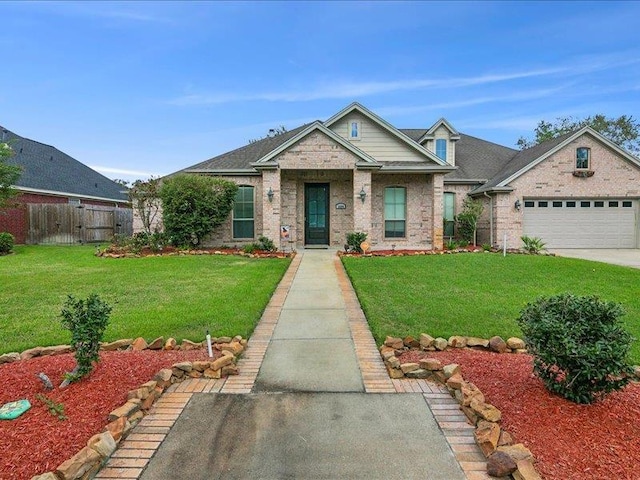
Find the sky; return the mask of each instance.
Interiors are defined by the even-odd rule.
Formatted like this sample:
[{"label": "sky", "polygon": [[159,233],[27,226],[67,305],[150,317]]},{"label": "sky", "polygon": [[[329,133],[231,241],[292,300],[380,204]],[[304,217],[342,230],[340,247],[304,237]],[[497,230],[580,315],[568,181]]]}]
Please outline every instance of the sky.
[{"label": "sky", "polygon": [[514,148],[519,136],[532,137],[537,122],[568,116],[579,118],[599,113],[609,116],[631,115],[640,119],[640,2],[192,2],[4,2],[0,2],[0,125],[19,135],[52,145],[111,178],[130,181],[168,174],[241,146],[281,125],[289,130],[313,120],[325,120],[356,100],[398,128],[428,128],[443,116],[460,132]]}]

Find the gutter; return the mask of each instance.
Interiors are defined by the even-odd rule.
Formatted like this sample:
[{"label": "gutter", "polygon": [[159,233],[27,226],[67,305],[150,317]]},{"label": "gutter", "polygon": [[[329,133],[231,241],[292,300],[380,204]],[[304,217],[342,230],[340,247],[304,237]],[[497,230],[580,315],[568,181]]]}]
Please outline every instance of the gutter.
[{"label": "gutter", "polygon": [[60,197],[68,197],[101,201],[130,205],[130,202],[126,199],[122,198],[118,199],[73,193],[58,191],[52,191],[48,190],[25,187],[16,185],[11,187],[21,192],[30,193],[37,193],[45,195],[55,196]]}]

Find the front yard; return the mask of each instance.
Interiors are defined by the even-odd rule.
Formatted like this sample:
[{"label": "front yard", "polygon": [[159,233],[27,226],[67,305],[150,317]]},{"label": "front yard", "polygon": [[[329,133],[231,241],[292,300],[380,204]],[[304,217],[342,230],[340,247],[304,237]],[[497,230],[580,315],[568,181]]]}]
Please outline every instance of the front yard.
[{"label": "front yard", "polygon": [[248,338],[277,285],[290,263],[288,259],[253,259],[235,256],[182,256],[121,259],[96,258],[94,246],[61,247],[49,246],[17,246],[14,254],[0,258],[0,353],[24,350],[31,347],[69,343],[70,333],[61,327],[59,313],[68,293],[80,298],[94,292],[114,308],[105,336],[106,341],[142,336],[149,340],[159,336],[191,339],[197,341],[204,339],[206,329],[210,329],[212,336],[239,335]]},{"label": "front yard", "polygon": [[640,282],[640,270],[587,261],[558,257],[490,254],[472,254],[367,258],[345,257],[343,261],[378,344],[382,343],[386,335],[401,336],[412,335],[416,336],[423,332],[446,338],[454,334],[487,338],[497,334],[505,338],[522,335],[515,320],[524,305],[539,296],[568,292],[581,295],[596,295],[603,299],[622,303],[627,313],[623,319],[626,327],[636,339],[631,351],[631,361],[640,365],[640,297],[637,293]]}]

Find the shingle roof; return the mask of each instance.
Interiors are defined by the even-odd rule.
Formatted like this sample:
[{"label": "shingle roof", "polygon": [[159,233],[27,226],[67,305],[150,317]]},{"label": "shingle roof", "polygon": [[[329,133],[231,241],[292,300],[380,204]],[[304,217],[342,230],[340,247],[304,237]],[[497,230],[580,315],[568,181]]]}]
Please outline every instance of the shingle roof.
[{"label": "shingle roof", "polygon": [[7,160],[8,164],[16,165],[22,167],[22,173],[15,186],[38,190],[43,190],[75,195],[83,197],[94,197],[122,202],[127,200],[127,193],[122,193],[123,187],[54,147],[22,137],[10,131],[0,127],[4,141],[8,143],[15,153]]},{"label": "shingle roof", "polygon": [[471,136],[464,134],[460,134],[460,140],[457,141],[455,147],[457,170],[447,175],[444,180],[482,179],[489,180],[499,173],[505,166],[519,151],[506,147]]}]

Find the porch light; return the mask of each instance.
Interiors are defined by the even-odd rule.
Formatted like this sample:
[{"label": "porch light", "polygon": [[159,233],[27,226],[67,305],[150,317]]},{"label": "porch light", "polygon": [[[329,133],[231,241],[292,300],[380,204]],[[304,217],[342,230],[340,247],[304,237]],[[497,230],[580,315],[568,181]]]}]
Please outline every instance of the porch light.
[{"label": "porch light", "polygon": [[267,195],[269,202],[271,202],[273,201],[274,193],[271,187],[270,187],[267,193]]},{"label": "porch light", "polygon": [[365,202],[366,196],[367,195],[364,189],[364,185],[359,193],[359,196],[363,204]]},{"label": "porch light", "polygon": [[521,203],[519,199],[516,199],[514,206],[514,207],[516,211],[520,211],[521,207]]}]

